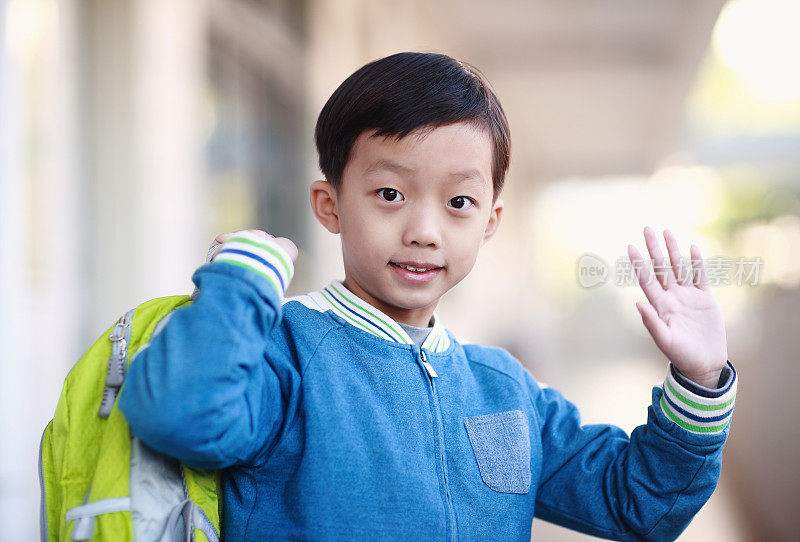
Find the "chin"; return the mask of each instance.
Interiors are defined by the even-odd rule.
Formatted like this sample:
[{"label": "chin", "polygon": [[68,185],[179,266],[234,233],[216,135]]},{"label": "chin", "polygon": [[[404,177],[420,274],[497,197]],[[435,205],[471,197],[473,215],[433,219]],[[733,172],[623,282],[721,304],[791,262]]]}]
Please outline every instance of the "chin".
[{"label": "chin", "polygon": [[405,298],[396,306],[409,310],[423,309],[438,301],[441,296],[436,294],[413,296]]}]

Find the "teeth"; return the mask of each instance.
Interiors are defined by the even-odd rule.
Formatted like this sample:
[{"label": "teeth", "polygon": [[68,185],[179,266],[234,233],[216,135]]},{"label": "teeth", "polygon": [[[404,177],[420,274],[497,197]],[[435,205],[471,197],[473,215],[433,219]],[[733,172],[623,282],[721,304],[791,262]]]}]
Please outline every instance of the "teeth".
[{"label": "teeth", "polygon": [[426,268],[418,268],[401,264],[395,264],[401,267],[407,269],[413,272],[421,272],[429,270]]}]

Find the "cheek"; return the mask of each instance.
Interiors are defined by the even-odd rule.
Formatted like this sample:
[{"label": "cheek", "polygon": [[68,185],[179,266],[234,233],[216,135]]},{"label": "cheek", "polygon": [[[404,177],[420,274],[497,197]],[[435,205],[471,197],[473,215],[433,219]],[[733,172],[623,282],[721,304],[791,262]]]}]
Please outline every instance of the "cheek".
[{"label": "cheek", "polygon": [[485,230],[485,223],[481,221],[477,221],[468,225],[464,224],[453,230],[448,242],[450,255],[457,257],[460,262],[458,266],[464,266],[471,268],[477,259]]},{"label": "cheek", "polygon": [[351,262],[359,261],[361,266],[371,266],[382,265],[388,251],[391,247],[390,238],[385,230],[385,225],[378,221],[366,221],[358,219],[349,218],[341,224],[341,230],[343,249]]},{"label": "cheek", "polygon": [[368,236],[370,230],[368,229],[369,219],[357,210],[345,209],[340,212],[340,226],[341,234],[343,238],[343,242],[355,246],[362,242],[364,238]]},{"label": "cheek", "polygon": [[481,244],[481,232],[463,230],[455,232],[448,243],[448,247],[447,251],[450,257],[455,259],[459,267],[467,266],[471,267],[476,260]]},{"label": "cheek", "polygon": [[473,251],[480,247],[485,229],[485,223],[482,219],[473,221],[459,223],[451,229],[450,242],[453,246],[457,246],[459,251]]}]

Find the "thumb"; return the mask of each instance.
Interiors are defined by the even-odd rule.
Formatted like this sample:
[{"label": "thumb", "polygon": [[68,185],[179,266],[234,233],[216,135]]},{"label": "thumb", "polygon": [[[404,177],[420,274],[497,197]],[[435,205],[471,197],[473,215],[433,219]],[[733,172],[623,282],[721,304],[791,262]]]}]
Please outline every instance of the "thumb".
[{"label": "thumb", "polygon": [[670,331],[665,322],[661,319],[653,306],[647,302],[639,301],[636,305],[645,326],[653,338],[657,346],[666,354],[665,349],[669,342],[669,337]]}]

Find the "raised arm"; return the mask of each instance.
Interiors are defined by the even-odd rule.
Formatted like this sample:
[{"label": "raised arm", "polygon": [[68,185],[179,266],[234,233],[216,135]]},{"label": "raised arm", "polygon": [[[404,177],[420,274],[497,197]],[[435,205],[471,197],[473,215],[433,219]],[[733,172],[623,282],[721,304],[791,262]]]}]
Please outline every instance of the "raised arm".
[{"label": "raised arm", "polygon": [[135,355],[118,403],[135,435],[155,449],[192,465],[205,468],[221,468],[251,459],[276,433],[283,417],[280,369],[291,366],[291,358],[272,332],[281,320],[281,301],[293,273],[293,256],[287,249],[286,240],[279,241],[262,232],[242,231],[227,238],[210,263],[201,266],[191,277],[197,288],[194,302],[171,313],[165,325],[160,325],[148,344]]},{"label": "raised arm", "polygon": [[710,291],[699,249],[691,246],[691,267],[681,257],[676,240],[668,230],[664,234],[670,264],[663,256],[653,230],[647,227],[644,234],[655,272],[655,278],[635,247],[629,245],[628,254],[648,302],[637,302],[637,308],[648,331],[671,363],[663,384],[653,388],[647,423],[636,428],[629,437],[620,428],[606,425],[581,425],[578,410],[557,391],[541,388],[530,378],[530,387],[535,406],[541,417],[544,461],[536,509],[538,517],[578,530],[607,538],[623,540],[675,540],[713,493],[721,470],[722,448],[729,432],[737,385],[736,371],[727,359],[726,335],[721,312]]}]

